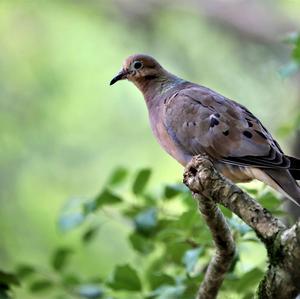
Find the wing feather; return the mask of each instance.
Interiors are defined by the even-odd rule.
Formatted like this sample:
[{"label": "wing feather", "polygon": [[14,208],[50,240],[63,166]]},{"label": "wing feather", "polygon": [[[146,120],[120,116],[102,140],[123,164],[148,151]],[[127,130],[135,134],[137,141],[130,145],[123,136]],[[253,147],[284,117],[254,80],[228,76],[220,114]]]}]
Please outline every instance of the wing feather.
[{"label": "wing feather", "polygon": [[252,166],[264,168],[289,168],[290,164],[289,158],[284,155],[280,147],[271,135],[256,117],[248,110],[243,106],[222,96],[207,88],[196,85],[192,85],[176,93],[170,101],[166,101],[164,113],[165,113],[165,126],[171,136],[175,139],[177,143],[187,154],[194,155],[201,153],[206,153],[215,159],[228,163],[237,165]]}]

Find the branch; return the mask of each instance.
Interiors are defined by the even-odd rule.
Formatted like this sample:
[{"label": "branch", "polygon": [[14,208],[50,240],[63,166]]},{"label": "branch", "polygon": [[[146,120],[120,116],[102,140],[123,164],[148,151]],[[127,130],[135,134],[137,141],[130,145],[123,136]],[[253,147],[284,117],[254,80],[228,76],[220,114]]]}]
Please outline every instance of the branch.
[{"label": "branch", "polygon": [[[234,184],[218,173],[207,156],[195,156],[187,166],[184,175],[184,182],[199,202],[200,210],[203,214],[210,228],[217,247],[217,253],[210,263],[209,268],[216,268],[216,263],[219,263],[219,268],[228,270],[228,265],[225,265],[224,259],[216,259],[220,245],[217,241],[217,231],[221,228],[225,231],[228,229],[222,220],[225,220],[218,209],[214,203],[219,203],[226,207],[236,214],[246,223],[253,228],[260,239],[265,244],[269,258],[269,267],[266,274],[259,286],[257,295],[259,299],[294,299],[300,291],[300,222],[296,223],[293,227],[287,228],[281,221],[274,217],[258,203]],[[213,288],[215,280],[222,282],[225,274],[221,271],[215,271],[211,272],[207,271],[200,290]],[[222,235],[227,244],[230,244],[231,235],[228,233]],[[215,294],[202,298],[216,298],[218,289]],[[208,219],[208,215],[215,219]],[[232,250],[235,247],[230,246]],[[228,251],[229,245],[226,246]]]},{"label": "branch", "polygon": [[235,244],[225,218],[220,210],[214,201],[204,196],[200,196],[196,193],[192,194],[198,201],[199,209],[211,231],[214,242],[216,246],[216,252],[207,269],[204,281],[199,290],[197,298],[200,299],[210,299],[216,297],[224,279],[226,273],[229,269],[235,253]]}]

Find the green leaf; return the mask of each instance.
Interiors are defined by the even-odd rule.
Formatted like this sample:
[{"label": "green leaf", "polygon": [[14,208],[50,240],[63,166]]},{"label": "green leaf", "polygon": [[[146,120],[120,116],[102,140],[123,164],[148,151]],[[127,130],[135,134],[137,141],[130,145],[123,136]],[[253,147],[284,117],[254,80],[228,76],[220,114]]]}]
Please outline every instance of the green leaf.
[{"label": "green leaf", "polygon": [[18,279],[16,275],[12,273],[5,272],[1,270],[0,271],[0,284],[14,285],[18,285],[20,284]]},{"label": "green leaf", "polygon": [[254,293],[252,292],[247,293],[246,295],[244,295],[242,299],[251,299],[255,298],[254,295]]},{"label": "green leaf", "polygon": [[169,286],[165,285],[167,286],[162,286],[150,293],[149,297],[151,298],[162,299],[180,299],[184,298],[182,296],[185,291],[186,287],[184,285],[170,286]]},{"label": "green leaf", "polygon": [[221,211],[225,217],[230,218],[232,217],[232,211],[231,211],[225,207],[221,205],[219,207]]},{"label": "green leaf", "polygon": [[49,280],[45,279],[41,279],[41,280],[34,281],[30,286],[30,291],[33,293],[35,293],[47,291],[53,287],[53,282]]},{"label": "green leaf", "polygon": [[82,205],[86,200],[86,198],[77,197],[73,197],[68,200],[65,204],[60,215],[58,222],[59,229],[64,232],[71,230],[83,223],[85,219],[85,217],[82,212]]},{"label": "green leaf", "polygon": [[179,229],[170,228],[166,228],[164,229],[159,229],[158,232],[155,237],[158,242],[162,242],[164,243],[168,242],[168,243],[181,241],[183,240],[185,236],[185,232]]},{"label": "green leaf", "polygon": [[9,294],[9,286],[5,284],[0,284],[0,299],[11,299],[11,296]]},{"label": "green leaf", "polygon": [[62,281],[63,285],[67,286],[67,287],[79,285],[80,283],[80,279],[74,274],[67,274],[62,277]]},{"label": "green leaf", "polygon": [[198,247],[200,248],[195,248],[187,250],[184,255],[182,259],[182,261],[185,266],[185,268],[188,273],[192,273],[198,261],[199,257],[204,251],[202,247]]},{"label": "green leaf", "polygon": [[84,222],[85,218],[85,216],[80,212],[77,212],[69,214],[64,214],[60,216],[59,222],[58,224],[61,231],[65,232],[73,229],[77,227]]},{"label": "green leaf", "polygon": [[203,225],[203,223],[202,219],[199,214],[197,210],[190,210],[181,214],[177,221],[176,225],[180,228],[184,230],[191,228],[196,225]]},{"label": "green leaf", "polygon": [[293,48],[292,57],[298,62],[300,62],[300,40],[299,38],[297,42],[296,40],[295,46],[294,50]]},{"label": "green leaf", "polygon": [[157,209],[155,208],[150,208],[136,215],[136,216],[134,219],[135,226],[137,231],[146,235],[147,235],[153,231],[156,228],[157,224]]},{"label": "green leaf", "polygon": [[139,171],[134,181],[133,185],[132,190],[135,195],[141,195],[144,191],[149,180],[151,175],[151,170],[149,169],[143,169]]},{"label": "green leaf", "polygon": [[170,199],[173,198],[178,195],[182,193],[187,192],[187,188],[182,184],[175,184],[171,185],[166,185],[164,189],[164,196],[166,199]]},{"label": "green leaf", "polygon": [[300,112],[296,117],[295,121],[294,128],[300,130]]},{"label": "green leaf", "polygon": [[97,209],[97,203],[95,199],[90,200],[86,201],[83,205],[83,214],[86,216],[90,214],[95,212]]},{"label": "green leaf", "polygon": [[292,32],[288,34],[287,34],[284,39],[283,41],[288,44],[296,44],[300,39],[300,34],[297,32]]},{"label": "green leaf", "polygon": [[255,268],[241,276],[235,285],[235,289],[237,293],[245,293],[246,291],[250,291],[257,286],[257,285],[262,278],[264,274],[263,271],[258,268]]},{"label": "green leaf", "polygon": [[99,228],[99,227],[94,226],[96,227],[92,227],[87,230],[82,236],[82,241],[85,243],[87,243],[93,240],[98,232]]},{"label": "green leaf", "polygon": [[83,205],[83,211],[84,215],[87,215],[94,212],[105,205],[110,205],[117,204],[122,202],[122,198],[106,187],[96,198],[85,202]]},{"label": "green leaf", "polygon": [[137,274],[136,270],[131,267],[131,266],[127,264],[125,265],[121,265],[116,267],[114,271],[113,275],[109,282],[109,286],[115,290],[141,291],[142,287],[140,279]]},{"label": "green leaf", "polygon": [[73,252],[73,250],[69,248],[58,248],[53,255],[51,263],[53,268],[57,271],[62,271],[63,269],[66,265],[69,257]]},{"label": "green leaf", "polygon": [[128,170],[122,167],[118,167],[120,168],[115,169],[111,175],[108,181],[108,184],[112,186],[118,185],[124,182],[124,181],[128,175]]},{"label": "green leaf", "polygon": [[152,204],[156,205],[157,203],[158,196],[157,195],[146,193],[148,194],[143,194],[142,200],[143,198],[143,205],[144,203],[145,201],[145,205],[154,205]]},{"label": "green leaf", "polygon": [[91,284],[86,284],[82,285],[77,288],[76,288],[75,292],[83,298],[94,299],[102,298],[103,295],[103,291],[99,286]]},{"label": "green leaf", "polygon": [[252,234],[255,232],[250,233],[252,232],[248,233],[246,233],[246,234],[242,236],[242,240],[246,242],[261,243],[261,242],[257,236]]},{"label": "green leaf", "polygon": [[228,273],[230,273],[234,272],[235,269],[237,265],[240,260],[240,255],[238,250],[236,250],[235,254],[232,261],[228,271]]},{"label": "green leaf", "polygon": [[241,236],[242,236],[248,232],[249,232],[253,229],[246,224],[236,216],[229,219],[228,222],[232,228],[239,232]]},{"label": "green leaf", "polygon": [[175,279],[169,275],[166,274],[158,271],[158,270],[153,269],[152,271],[148,273],[147,277],[149,281],[150,285],[152,289],[156,289],[163,285],[175,285]]},{"label": "green leaf", "polygon": [[137,251],[143,254],[149,254],[154,248],[154,244],[153,240],[150,240],[135,232],[129,236],[129,241],[132,247]]},{"label": "green leaf", "polygon": [[290,63],[283,67],[279,70],[279,74],[284,78],[288,76],[290,76],[294,74],[298,71],[300,70],[300,34],[296,32],[293,32],[287,36],[285,40],[285,42],[293,45],[293,48],[291,56],[292,56],[292,60]]},{"label": "green leaf", "polygon": [[188,209],[189,210],[197,211],[198,207],[198,205],[196,201],[192,196],[191,192],[189,191],[185,193],[182,193],[182,197],[181,195],[180,197],[183,203]]},{"label": "green leaf", "polygon": [[282,201],[281,201],[277,198],[276,197],[274,193],[270,191],[264,191],[258,198],[258,200],[264,208],[265,208],[273,212],[274,211],[281,205]]},{"label": "green leaf", "polygon": [[254,188],[251,188],[246,186],[242,186],[242,190],[243,189],[247,192],[254,196],[257,196],[258,192],[258,190]]},{"label": "green leaf", "polygon": [[108,189],[104,189],[96,198],[95,200],[96,204],[96,208],[102,207],[104,205],[108,205],[117,204],[121,202],[122,202],[122,198],[110,190]]},{"label": "green leaf", "polygon": [[24,264],[22,264],[17,266],[16,273],[19,278],[23,279],[33,274],[34,272],[35,274],[35,270],[33,266]]},{"label": "green leaf", "polygon": [[204,273],[202,272],[203,273],[198,273],[197,275],[192,277],[188,275],[184,281],[183,282],[183,283],[186,287],[185,291],[182,297],[182,298],[189,299],[194,299],[195,297],[195,293],[196,295],[199,288],[199,284],[200,285],[204,278]]},{"label": "green leaf", "polygon": [[291,61],[286,65],[280,68],[279,70],[279,74],[282,78],[286,78],[293,75],[300,69],[300,65],[299,62],[295,61]]},{"label": "green leaf", "polygon": [[190,249],[190,245],[184,242],[171,242],[173,243],[168,243],[165,250],[165,260],[179,265],[182,265],[182,262],[183,256],[188,249]]},{"label": "green leaf", "polygon": [[281,125],[277,130],[277,134],[282,137],[285,137],[289,135],[295,131],[295,127],[297,124],[297,117],[294,122],[293,119],[290,119],[289,122],[287,122]]},{"label": "green leaf", "polygon": [[134,218],[145,209],[145,206],[141,205],[142,206],[138,205],[140,206],[132,205],[129,204],[125,206],[123,211],[122,212],[123,215],[132,219]]},{"label": "green leaf", "polygon": [[174,278],[168,274],[166,273],[165,268],[169,265],[165,258],[165,254],[162,254],[154,260],[152,261],[151,259],[151,262],[146,271],[146,278],[149,283],[152,290],[154,290],[163,285],[175,285],[176,283],[176,278]]}]

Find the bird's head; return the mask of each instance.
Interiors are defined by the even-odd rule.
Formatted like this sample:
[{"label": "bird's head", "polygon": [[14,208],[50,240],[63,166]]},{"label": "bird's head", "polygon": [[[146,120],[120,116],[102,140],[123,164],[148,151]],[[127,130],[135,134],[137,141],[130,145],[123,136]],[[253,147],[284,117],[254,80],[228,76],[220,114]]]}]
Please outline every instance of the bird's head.
[{"label": "bird's head", "polygon": [[128,57],[124,62],[121,71],[111,80],[110,85],[112,85],[120,80],[126,79],[133,82],[138,86],[145,81],[148,81],[159,78],[164,72],[164,70],[161,66],[155,59],[150,56],[142,54],[137,54]]}]

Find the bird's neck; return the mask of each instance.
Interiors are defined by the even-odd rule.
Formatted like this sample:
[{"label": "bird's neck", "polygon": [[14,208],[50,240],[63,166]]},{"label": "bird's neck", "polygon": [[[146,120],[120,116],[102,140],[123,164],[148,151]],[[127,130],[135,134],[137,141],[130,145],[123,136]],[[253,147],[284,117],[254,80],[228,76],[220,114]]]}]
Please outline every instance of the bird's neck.
[{"label": "bird's neck", "polygon": [[145,77],[135,81],[134,83],[139,89],[143,94],[145,99],[148,106],[152,104],[156,100],[162,96],[170,90],[185,81],[167,72],[165,72],[157,76]]}]

